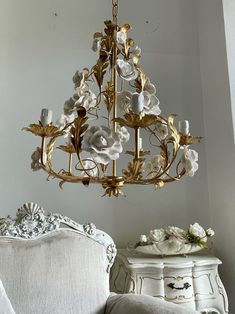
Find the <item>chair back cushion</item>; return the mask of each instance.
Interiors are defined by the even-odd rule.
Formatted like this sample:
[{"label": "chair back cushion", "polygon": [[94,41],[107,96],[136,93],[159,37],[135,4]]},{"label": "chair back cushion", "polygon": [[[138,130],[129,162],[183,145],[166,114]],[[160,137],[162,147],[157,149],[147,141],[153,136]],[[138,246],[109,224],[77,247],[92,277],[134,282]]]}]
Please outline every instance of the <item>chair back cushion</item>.
[{"label": "chair back cushion", "polygon": [[13,307],[17,314],[74,314],[78,313],[83,314],[99,314],[104,313],[104,309],[109,292],[108,275],[105,264],[106,258],[105,248],[100,244],[85,236],[69,230],[60,230],[52,232],[48,235],[36,240],[22,240],[2,238],[0,242],[0,277],[3,283]]}]

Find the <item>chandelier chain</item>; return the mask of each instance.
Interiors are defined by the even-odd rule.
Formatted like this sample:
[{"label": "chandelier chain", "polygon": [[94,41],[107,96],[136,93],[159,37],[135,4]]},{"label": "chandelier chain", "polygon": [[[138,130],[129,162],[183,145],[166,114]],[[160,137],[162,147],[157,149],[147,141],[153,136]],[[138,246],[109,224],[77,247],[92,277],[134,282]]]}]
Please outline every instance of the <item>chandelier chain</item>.
[{"label": "chandelier chain", "polygon": [[113,21],[117,24],[118,9],[118,0],[112,0],[112,9]]}]

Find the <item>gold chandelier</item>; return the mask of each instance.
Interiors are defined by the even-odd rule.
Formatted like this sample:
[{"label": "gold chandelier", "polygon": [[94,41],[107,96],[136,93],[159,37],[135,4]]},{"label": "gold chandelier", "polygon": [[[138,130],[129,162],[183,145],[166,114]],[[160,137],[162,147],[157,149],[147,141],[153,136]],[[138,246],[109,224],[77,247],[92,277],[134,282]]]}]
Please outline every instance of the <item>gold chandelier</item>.
[{"label": "gold chandelier", "polygon": [[[104,33],[98,32],[94,33],[92,49],[98,53],[98,61],[90,70],[86,68],[81,72],[77,71],[73,78],[75,93],[64,105],[64,112],[54,125],[52,121],[52,110],[42,109],[41,118],[38,124],[30,124],[25,130],[41,137],[41,144],[31,156],[32,162],[31,166],[34,171],[41,169],[47,173],[49,178],[56,178],[60,180],[60,188],[65,182],[76,183],[82,183],[86,186],[93,183],[101,184],[105,191],[104,195],[117,196],[124,194],[121,188],[128,184],[151,185],[157,188],[163,187],[165,183],[178,181],[185,175],[193,176],[198,168],[198,155],[196,151],[189,148],[189,145],[200,142],[201,138],[190,135],[189,130],[189,124],[187,120],[179,121],[178,130],[174,124],[176,115],[172,114],[167,118],[161,116],[160,104],[156,94],[156,88],[144,71],[140,64],[141,50],[127,34],[131,27],[128,23],[121,26],[117,26],[118,0],[112,0],[112,10],[113,20],[105,21]],[[52,158],[55,147],[67,155],[67,170],[62,169],[58,171],[54,169]],[[128,166],[118,174],[117,162],[127,142],[133,143],[133,149],[124,152],[129,159]],[[67,142],[63,145],[56,146],[56,141],[60,138]],[[148,149],[143,148],[141,135],[145,137],[144,146],[148,144]],[[92,91],[92,87],[98,89],[96,94]],[[76,159],[75,163],[73,155]]]}]

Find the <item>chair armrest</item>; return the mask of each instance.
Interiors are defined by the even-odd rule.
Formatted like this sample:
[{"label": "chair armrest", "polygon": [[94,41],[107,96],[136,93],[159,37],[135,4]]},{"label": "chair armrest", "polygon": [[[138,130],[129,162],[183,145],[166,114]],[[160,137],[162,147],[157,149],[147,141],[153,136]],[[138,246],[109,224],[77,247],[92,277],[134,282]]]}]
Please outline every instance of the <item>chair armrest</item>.
[{"label": "chair armrest", "polygon": [[193,314],[200,313],[193,310],[189,309],[183,307],[160,299],[145,295],[129,294],[111,294],[108,299],[107,302],[105,314],[164,314]]}]

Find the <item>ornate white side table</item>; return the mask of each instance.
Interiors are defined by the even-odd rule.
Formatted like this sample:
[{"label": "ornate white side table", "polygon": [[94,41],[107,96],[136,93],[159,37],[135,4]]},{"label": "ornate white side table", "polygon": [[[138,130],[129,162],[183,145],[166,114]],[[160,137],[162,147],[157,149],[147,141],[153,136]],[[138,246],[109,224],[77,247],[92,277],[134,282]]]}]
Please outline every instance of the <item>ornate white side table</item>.
[{"label": "ornate white side table", "polygon": [[145,294],[164,299],[168,301],[180,304],[184,306],[198,311],[204,314],[223,314],[228,313],[228,302],[227,295],[218,273],[218,265],[222,263],[218,258],[204,255],[190,255],[186,257],[182,256],[166,257],[162,258],[148,255],[144,255],[133,250],[119,249],[112,271],[110,279],[111,291],[118,293],[132,293]]}]

